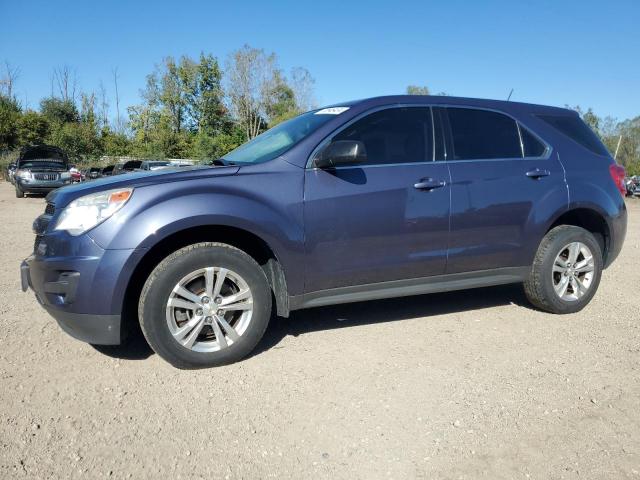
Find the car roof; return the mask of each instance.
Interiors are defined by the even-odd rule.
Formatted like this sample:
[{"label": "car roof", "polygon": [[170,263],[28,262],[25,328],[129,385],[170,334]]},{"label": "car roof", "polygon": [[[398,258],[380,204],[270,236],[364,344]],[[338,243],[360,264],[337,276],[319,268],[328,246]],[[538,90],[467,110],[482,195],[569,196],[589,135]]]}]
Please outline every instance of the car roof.
[{"label": "car roof", "polygon": [[424,104],[450,106],[467,106],[505,111],[517,113],[543,113],[561,115],[576,115],[575,111],[565,108],[520,102],[501,100],[439,95],[394,95],[390,96],[380,96],[344,102],[326,106],[325,108],[334,107],[351,107],[357,105],[363,107],[372,107],[397,104]]}]

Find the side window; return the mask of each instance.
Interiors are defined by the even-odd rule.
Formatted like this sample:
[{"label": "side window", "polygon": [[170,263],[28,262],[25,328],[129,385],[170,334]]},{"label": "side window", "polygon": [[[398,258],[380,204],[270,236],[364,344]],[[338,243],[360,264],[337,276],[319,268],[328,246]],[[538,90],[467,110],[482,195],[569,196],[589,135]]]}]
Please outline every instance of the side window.
[{"label": "side window", "polygon": [[364,143],[367,155],[367,164],[382,164],[424,162],[433,160],[432,141],[431,113],[429,107],[406,107],[385,109],[371,114],[357,121],[343,130],[333,137],[332,141],[343,140],[356,140]]},{"label": "side window", "polygon": [[452,154],[446,156],[451,160],[493,159],[506,158],[522,158],[522,154],[516,121],[505,115],[496,112],[464,108],[446,108],[450,125],[453,148]]},{"label": "side window", "polygon": [[523,151],[525,157],[539,157],[543,156],[545,152],[547,147],[541,142],[531,133],[527,129],[520,125],[520,133],[522,141]]}]

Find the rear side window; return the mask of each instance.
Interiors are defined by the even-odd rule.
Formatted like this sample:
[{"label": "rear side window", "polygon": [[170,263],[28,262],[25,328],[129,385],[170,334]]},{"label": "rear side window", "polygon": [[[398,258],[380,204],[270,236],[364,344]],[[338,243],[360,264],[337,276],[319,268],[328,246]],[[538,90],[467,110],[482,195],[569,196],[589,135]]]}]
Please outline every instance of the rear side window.
[{"label": "rear side window", "polygon": [[596,135],[578,116],[558,115],[536,115],[541,119],[559,131],[584,147],[596,154],[609,156],[609,152]]},{"label": "rear side window", "polygon": [[410,107],[406,108],[391,108],[375,112],[357,121],[343,130],[333,137],[332,141],[343,140],[356,140],[364,143],[367,155],[367,164],[382,164],[405,163],[432,161],[433,157],[432,146],[433,134],[431,124],[431,116],[430,109],[426,107]]},{"label": "rear side window", "polygon": [[508,158],[523,158],[517,124],[512,118],[496,112],[481,110],[461,108],[447,108],[454,153],[448,159],[455,160],[489,159]]},{"label": "rear side window", "polygon": [[530,132],[524,127],[520,126],[520,131],[523,147],[524,157],[540,157],[544,155],[546,151],[547,147],[541,142]]}]

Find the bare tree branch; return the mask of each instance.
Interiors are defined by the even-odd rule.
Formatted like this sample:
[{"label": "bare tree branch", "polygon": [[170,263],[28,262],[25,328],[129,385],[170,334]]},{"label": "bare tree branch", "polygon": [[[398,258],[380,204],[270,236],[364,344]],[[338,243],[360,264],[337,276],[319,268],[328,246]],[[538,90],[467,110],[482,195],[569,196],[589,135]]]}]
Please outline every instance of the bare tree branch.
[{"label": "bare tree branch", "polygon": [[18,67],[14,67],[7,61],[5,61],[3,70],[2,75],[0,78],[0,94],[1,94],[7,97],[13,98],[14,94],[15,81],[19,78],[20,74],[20,70]]}]

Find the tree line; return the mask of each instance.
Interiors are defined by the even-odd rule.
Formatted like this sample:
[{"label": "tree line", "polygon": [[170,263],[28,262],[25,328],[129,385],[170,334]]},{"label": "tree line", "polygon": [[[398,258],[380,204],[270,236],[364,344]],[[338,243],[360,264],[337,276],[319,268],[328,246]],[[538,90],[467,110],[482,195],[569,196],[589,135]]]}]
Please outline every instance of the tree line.
[{"label": "tree line", "polygon": [[[0,72],[0,157],[13,158],[20,147],[37,143],[47,143],[59,146],[77,163],[85,165],[94,164],[101,156],[128,156],[140,158],[168,158],[215,159],[274,125],[314,107],[314,79],[306,69],[297,67],[286,74],[279,65],[277,55],[246,45],[228,55],[224,67],[215,55],[202,53],[197,59],[186,55],[179,58],[167,57],[147,76],[139,104],[121,109],[118,88],[119,73],[116,69],[112,71],[113,94],[110,98],[102,81],[96,91],[80,91],[74,70],[68,67],[55,68],[51,76],[52,94],[42,99],[36,110],[20,103],[15,93],[20,70],[5,63]],[[626,167],[628,173],[640,175],[640,116],[620,121],[611,117],[598,117],[591,109],[574,108],[600,137],[617,161]],[[408,85],[406,94],[430,94],[427,86]]]},{"label": "tree line", "polygon": [[0,81],[0,153],[15,152],[22,146],[39,143],[47,143],[59,146],[77,163],[88,164],[103,156],[129,156],[141,158],[173,158],[212,159],[217,158],[274,125],[314,107],[314,78],[302,67],[293,68],[288,75],[281,69],[276,54],[245,45],[230,55],[224,68],[215,56],[203,53],[195,59],[185,55],[179,58],[167,57],[147,76],[140,104],[130,106],[121,112],[118,90],[118,71],[113,71],[116,116],[112,115],[112,105],[102,82],[97,91],[79,91],[74,71],[68,67],[55,68],[51,78],[52,94],[40,101],[37,110],[22,105],[15,94],[15,86],[20,72],[6,63]]}]

